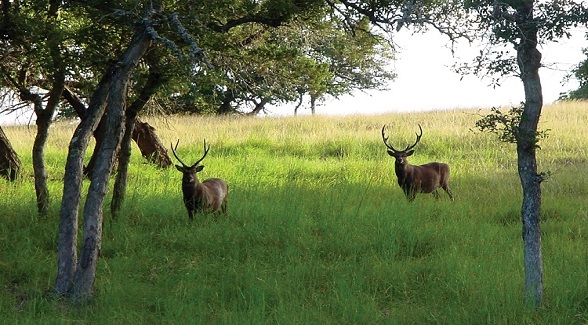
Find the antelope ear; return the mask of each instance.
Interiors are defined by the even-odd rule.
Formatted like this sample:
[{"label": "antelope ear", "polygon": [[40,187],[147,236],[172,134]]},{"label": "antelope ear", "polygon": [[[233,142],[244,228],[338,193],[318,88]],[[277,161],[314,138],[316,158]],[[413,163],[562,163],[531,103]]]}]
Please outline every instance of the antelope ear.
[{"label": "antelope ear", "polygon": [[199,172],[203,170],[205,166],[204,165],[200,165],[195,168],[195,172]]},{"label": "antelope ear", "polygon": [[184,172],[184,170],[182,166],[176,165],[175,164],[176,169],[181,172]]},{"label": "antelope ear", "polygon": [[389,155],[394,157],[394,152],[391,150],[387,150],[387,152]]},{"label": "antelope ear", "polygon": [[414,150],[408,150],[410,151],[406,152],[406,156],[411,156],[414,152]]}]

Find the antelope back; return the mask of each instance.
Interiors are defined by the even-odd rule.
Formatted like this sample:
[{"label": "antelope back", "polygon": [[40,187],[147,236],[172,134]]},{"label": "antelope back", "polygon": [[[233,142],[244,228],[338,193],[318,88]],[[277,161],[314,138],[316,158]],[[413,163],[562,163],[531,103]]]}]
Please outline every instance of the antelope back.
[{"label": "antelope back", "polygon": [[228,195],[228,186],[224,180],[217,178],[211,178],[202,182],[201,186],[202,185],[205,189],[203,195],[206,197],[203,201],[203,209],[207,212],[216,212],[222,209],[225,209],[225,207]]}]

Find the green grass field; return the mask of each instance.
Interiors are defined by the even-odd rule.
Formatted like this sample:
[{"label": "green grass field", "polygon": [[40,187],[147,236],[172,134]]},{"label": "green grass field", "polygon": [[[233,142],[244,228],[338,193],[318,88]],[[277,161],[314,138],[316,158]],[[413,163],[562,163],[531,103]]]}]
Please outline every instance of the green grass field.
[{"label": "green grass field", "polygon": [[[56,239],[66,150],[75,125],[60,122],[54,126],[47,149],[52,201],[51,217],[37,219],[30,153],[35,132],[35,127],[3,127],[24,164],[23,177],[16,185],[0,180],[0,313],[3,324],[26,324],[98,323],[105,324],[584,324],[588,323],[588,122],[588,103],[568,103],[544,107],[541,129],[551,129],[538,154],[540,170],[553,174],[543,185],[542,228],[545,296],[542,309],[534,312],[524,307],[523,264],[520,214],[521,194],[514,144],[499,143],[495,135],[477,132],[474,127],[480,111],[466,110],[372,116],[259,118],[231,117],[178,117],[149,119],[166,145],[180,138],[179,153],[187,164],[202,156],[202,138],[212,145],[200,178],[221,177],[230,185],[228,214],[217,217],[199,215],[190,223],[181,200],[181,174],[173,168],[162,170],[145,163],[134,146],[127,196],[121,217],[114,221],[107,213],[93,303],[74,308],[51,296],[56,274]],[[420,122],[425,133],[410,162],[417,165],[435,160],[448,163],[453,168],[450,183],[456,199],[453,203],[442,191],[440,201],[430,195],[420,193],[414,203],[408,203],[396,182],[393,159],[387,155],[379,133],[383,124],[389,124],[390,143],[401,148],[413,141]]]}]

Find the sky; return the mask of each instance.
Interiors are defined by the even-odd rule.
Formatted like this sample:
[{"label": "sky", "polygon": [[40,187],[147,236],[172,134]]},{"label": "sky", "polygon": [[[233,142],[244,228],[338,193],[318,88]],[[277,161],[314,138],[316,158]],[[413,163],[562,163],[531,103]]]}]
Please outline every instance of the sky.
[{"label": "sky", "polygon": [[[386,91],[374,91],[367,93],[357,92],[352,96],[344,96],[337,100],[328,101],[316,109],[318,114],[376,114],[390,112],[407,112],[446,109],[503,107],[517,105],[524,100],[523,84],[519,78],[511,77],[503,81],[499,88],[490,87],[490,79],[481,79],[477,76],[469,75],[463,77],[450,69],[455,62],[470,62],[478,52],[479,48],[465,44],[458,44],[454,57],[447,47],[448,38],[435,31],[415,35],[400,31],[393,41],[400,47],[393,67],[397,74],[396,80],[391,83]],[[572,68],[587,57],[582,52],[582,48],[588,48],[588,42],[585,35],[586,29],[575,29],[571,39],[563,39],[556,43],[550,43],[539,48],[543,55],[542,61],[547,67],[540,68],[540,74],[544,96],[544,103],[548,104],[558,100],[560,93],[578,88],[577,81],[562,84],[565,77]],[[289,115],[294,108],[276,108],[271,110],[272,115]],[[298,111],[308,114],[309,109]]]},{"label": "sky", "polygon": [[[489,87],[490,81],[471,75],[463,77],[449,69],[456,62],[469,62],[480,49],[466,44],[459,44],[456,48],[454,57],[447,47],[448,39],[434,30],[423,34],[411,34],[405,30],[396,35],[394,41],[399,47],[393,67],[397,75],[397,79],[391,83],[387,91],[374,91],[366,93],[357,91],[353,95],[343,96],[338,100],[330,100],[320,106],[316,110],[318,114],[342,115],[347,114],[377,114],[391,112],[409,112],[445,109],[507,107],[519,104],[524,98],[523,87],[520,79],[513,77],[508,78],[497,88]],[[585,35],[587,29],[575,29],[571,39],[563,39],[556,43],[550,43],[539,48],[543,55],[543,64],[549,66],[540,69],[545,104],[553,103],[559,97],[560,93],[577,88],[578,82],[562,83],[566,75],[573,67],[586,58],[582,52],[582,48],[588,48],[588,42]],[[284,107],[273,107],[269,109],[271,116],[293,115],[293,105]],[[15,116],[0,115],[0,125],[14,122]],[[29,115],[21,115],[17,121],[24,124],[29,123]],[[309,114],[309,109],[300,109],[299,114]]]}]

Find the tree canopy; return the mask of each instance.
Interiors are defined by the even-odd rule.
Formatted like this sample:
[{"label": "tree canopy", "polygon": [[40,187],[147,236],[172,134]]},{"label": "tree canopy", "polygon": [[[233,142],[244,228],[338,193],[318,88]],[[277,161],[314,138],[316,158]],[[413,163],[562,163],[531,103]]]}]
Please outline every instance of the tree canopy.
[{"label": "tree canopy", "polygon": [[[237,1],[205,1],[198,4],[161,1],[153,5],[173,14],[159,23],[172,28],[160,32],[158,45],[151,48],[132,77],[138,83],[146,81],[148,69],[159,71],[162,81],[153,101],[154,106],[168,112],[255,113],[263,110],[265,104],[279,104],[297,101],[304,95],[322,101],[327,95],[336,97],[357,89],[380,89],[395,76],[387,67],[393,56],[392,46],[365,20],[350,25],[323,1],[280,1],[259,2]],[[24,101],[23,93],[51,89],[51,74],[59,68],[63,70],[66,87],[86,101],[103,74],[118,56],[131,36],[134,23],[141,20],[141,1],[116,2],[108,1],[49,1],[55,13],[51,14],[46,2],[2,0],[2,6],[0,47],[6,50],[1,54],[0,77],[2,89],[16,91]],[[189,37],[205,49],[211,64],[209,68],[186,64],[194,60],[193,48],[173,45],[189,42]],[[174,19],[181,20],[184,31],[175,34]],[[37,23],[47,21],[52,14],[52,25]],[[139,95],[131,89],[129,95],[131,99]]]}]

